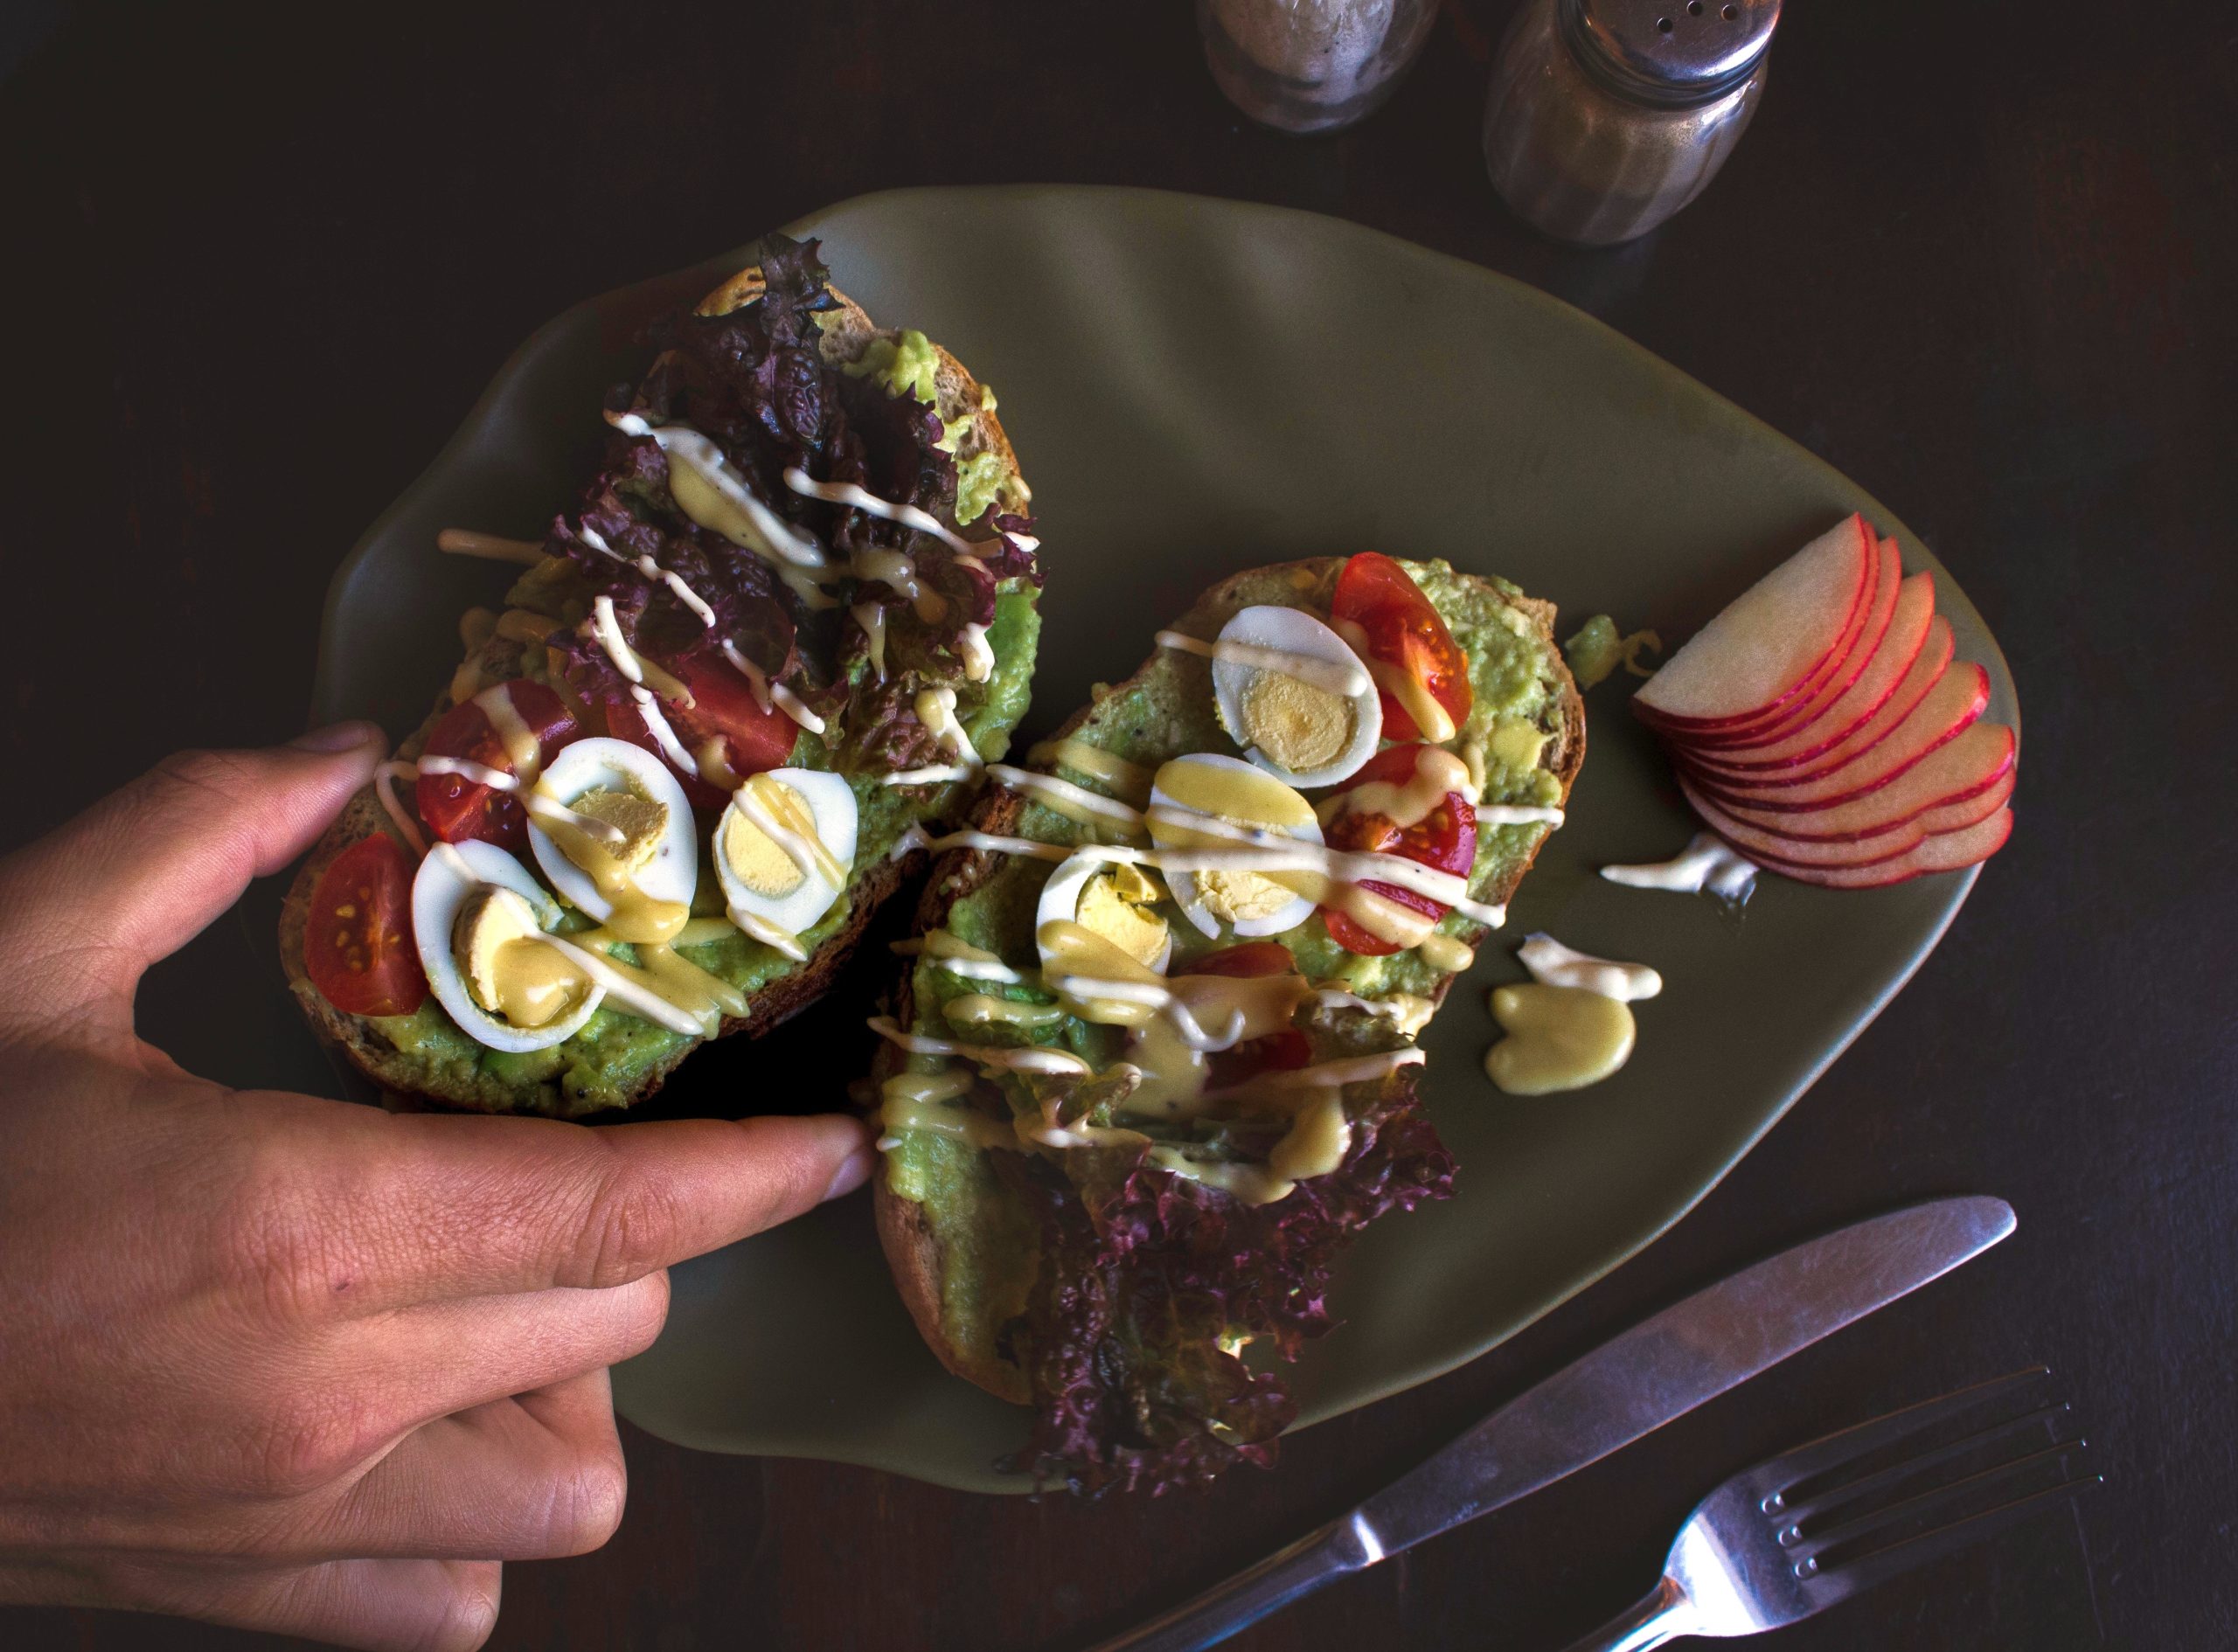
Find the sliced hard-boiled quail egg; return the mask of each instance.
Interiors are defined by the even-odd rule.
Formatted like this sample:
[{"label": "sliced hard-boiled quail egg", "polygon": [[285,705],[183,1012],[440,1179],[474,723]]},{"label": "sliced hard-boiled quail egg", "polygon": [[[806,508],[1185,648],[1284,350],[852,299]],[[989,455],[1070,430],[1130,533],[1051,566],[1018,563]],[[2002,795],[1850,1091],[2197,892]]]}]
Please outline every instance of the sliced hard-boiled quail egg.
[{"label": "sliced hard-boiled quail egg", "polygon": [[600,1005],[605,992],[562,952],[536,939],[561,918],[560,905],[511,855],[486,841],[436,843],[414,875],[412,913],[418,952],[434,995],[462,1030],[487,1047],[515,1054],[548,1048],[575,1034]]},{"label": "sliced hard-boiled quail egg", "polygon": [[1237,613],[1220,631],[1212,670],[1219,721],[1253,763],[1295,788],[1336,784],[1356,772],[1375,752],[1383,729],[1380,700],[1373,678],[1359,656],[1332,628],[1303,610],[1280,606],[1255,606]]},{"label": "sliced hard-boiled quail egg", "polygon": [[[1323,833],[1312,806],[1291,787],[1242,760],[1216,753],[1196,753],[1171,760],[1160,768],[1154,780],[1147,825],[1158,850],[1182,853],[1323,845]],[[1241,937],[1280,934],[1306,921],[1317,902],[1268,871],[1214,864],[1179,871],[1168,864],[1165,880],[1185,914],[1205,936],[1218,939],[1224,923]]]},{"label": "sliced hard-boiled quail egg", "polygon": [[536,860],[563,899],[622,940],[638,942],[666,941],[687,921],[699,869],[696,825],[688,799],[676,776],[657,755],[629,742],[600,736],[575,741],[555,755],[535,789],[541,796],[582,817],[573,822],[532,809],[528,832]]},{"label": "sliced hard-boiled quail egg", "polygon": [[846,888],[857,846],[858,815],[854,792],[844,776],[823,771],[786,767],[755,774],[739,788],[716,826],[713,843],[714,862],[732,921],[745,934],[797,960],[807,956],[799,937],[827,913]]},{"label": "sliced hard-boiled quail egg", "polygon": [[1046,883],[1037,910],[1036,930],[1045,966],[1057,968],[1050,941],[1043,938],[1053,922],[1073,922],[1116,948],[1141,969],[1163,974],[1173,952],[1171,926],[1154,908],[1163,892],[1155,879],[1136,865],[1114,863],[1092,854],[1076,854],[1060,864]]}]

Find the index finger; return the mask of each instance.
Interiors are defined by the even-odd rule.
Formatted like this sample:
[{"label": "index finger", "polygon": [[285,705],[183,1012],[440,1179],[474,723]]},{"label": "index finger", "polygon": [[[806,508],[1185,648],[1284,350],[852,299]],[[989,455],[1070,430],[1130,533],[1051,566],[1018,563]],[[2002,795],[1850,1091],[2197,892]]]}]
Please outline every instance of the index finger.
[{"label": "index finger", "polygon": [[516,1292],[556,1287],[601,1288],[624,1283],[788,1220],[865,1180],[872,1157],[866,1125],[844,1115],[657,1121],[595,1128],[539,1119],[383,1114],[355,1109],[357,1128],[330,1133],[317,1171],[282,1197],[317,1234],[290,1248],[310,1253],[313,1269],[333,1273],[335,1295],[368,1309],[441,1297]]}]

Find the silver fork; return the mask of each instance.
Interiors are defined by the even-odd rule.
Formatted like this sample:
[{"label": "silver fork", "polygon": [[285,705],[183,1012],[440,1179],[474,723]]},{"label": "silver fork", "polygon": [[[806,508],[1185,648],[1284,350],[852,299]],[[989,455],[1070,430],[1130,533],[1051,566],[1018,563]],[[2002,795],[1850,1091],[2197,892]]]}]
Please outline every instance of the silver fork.
[{"label": "silver fork", "polygon": [[[1684,1636],[1736,1637],[1792,1623],[1887,1579],[1993,1534],[2102,1478],[2082,1469],[2089,1442],[2065,1437],[2070,1408],[2063,1402],[2028,1404],[2026,1390],[2049,1373],[2040,1366],[1958,1391],[1821,1439],[1734,1475],[1696,1507],[1674,1541],[1659,1585],[1638,1603],[1567,1652],[1637,1652]],[[1937,1427],[1994,1400],[2002,1414],[1952,1440]]]}]

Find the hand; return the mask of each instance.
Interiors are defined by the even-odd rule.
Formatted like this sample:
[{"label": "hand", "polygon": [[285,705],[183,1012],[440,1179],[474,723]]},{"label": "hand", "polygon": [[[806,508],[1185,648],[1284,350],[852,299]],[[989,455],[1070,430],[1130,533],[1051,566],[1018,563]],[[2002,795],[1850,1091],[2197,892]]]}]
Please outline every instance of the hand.
[{"label": "hand", "polygon": [[626,1486],[606,1369],[650,1344],[665,1315],[667,1265],[785,1220],[864,1181],[871,1157],[863,1127],[844,1117],[664,1122],[600,1128],[523,1119],[406,1115],[289,1093],[236,1092],[191,1076],[133,1032],[133,995],[142,972],[307,848],[381,756],[379,730],[351,725],[275,751],[178,757],[0,866],[0,1600],[133,1607],[372,1648],[475,1648],[495,1623],[502,1560],[578,1553],[601,1544],[619,1523]]}]

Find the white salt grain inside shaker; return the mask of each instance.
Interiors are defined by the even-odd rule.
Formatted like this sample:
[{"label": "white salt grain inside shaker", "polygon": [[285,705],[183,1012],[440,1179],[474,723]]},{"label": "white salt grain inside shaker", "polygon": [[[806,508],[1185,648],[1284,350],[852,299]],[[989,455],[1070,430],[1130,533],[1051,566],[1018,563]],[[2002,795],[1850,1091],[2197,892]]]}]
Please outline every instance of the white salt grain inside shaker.
[{"label": "white salt grain inside shaker", "polygon": [[1198,0],[1197,12],[1208,66],[1221,91],[1252,119],[1284,130],[1303,133],[1330,130],[1354,122],[1383,102],[1420,49],[1436,17],[1436,0]]}]

